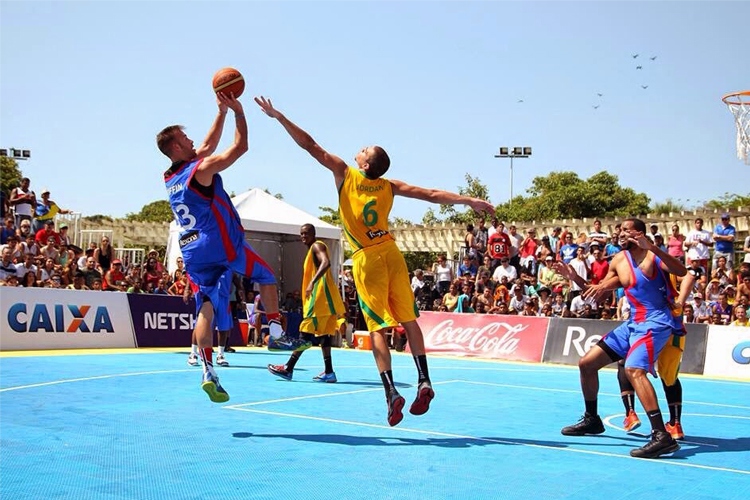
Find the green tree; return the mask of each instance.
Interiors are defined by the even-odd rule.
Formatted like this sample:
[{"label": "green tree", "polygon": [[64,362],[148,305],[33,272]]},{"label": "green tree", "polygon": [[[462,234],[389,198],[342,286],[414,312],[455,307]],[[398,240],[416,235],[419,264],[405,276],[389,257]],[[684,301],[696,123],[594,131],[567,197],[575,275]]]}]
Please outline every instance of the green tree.
[{"label": "green tree", "polygon": [[651,206],[649,212],[656,214],[661,214],[678,213],[685,210],[685,206],[679,202],[679,200],[676,201],[668,197],[664,202],[654,202]]},{"label": "green tree", "polygon": [[412,272],[416,269],[421,269],[428,272],[432,269],[432,265],[436,262],[438,254],[435,252],[402,252],[408,268],[409,272]]},{"label": "green tree", "polygon": [[409,220],[404,218],[398,217],[396,217],[392,219],[389,219],[389,226],[400,225],[413,225],[413,223]]},{"label": "green tree", "polygon": [[750,206],[750,193],[745,195],[725,193],[725,194],[716,199],[705,202],[704,207],[710,209],[729,209],[741,207],[746,207]]},{"label": "green tree", "polygon": [[19,186],[23,175],[16,160],[8,157],[0,157],[0,189],[7,195],[9,195],[11,190]]},{"label": "green tree", "polygon": [[130,213],[126,215],[125,219],[130,221],[145,222],[171,222],[174,218],[174,216],[169,203],[167,200],[158,200],[143,206],[139,213]]},{"label": "green tree", "polygon": [[283,195],[280,193],[273,194],[268,188],[264,188],[264,192],[273,196],[277,199],[282,200],[284,199]]},{"label": "green tree", "polygon": [[435,225],[443,221],[435,214],[434,210],[431,206],[425,213],[422,218],[422,224],[427,225]]},{"label": "green tree", "polygon": [[320,206],[318,207],[324,214],[319,216],[319,219],[325,222],[338,227],[343,227],[338,209],[333,208],[325,206]]},{"label": "green tree", "polygon": [[639,215],[649,212],[650,198],[644,193],[637,193],[633,189],[620,186],[618,176],[602,171],[584,180],[574,172],[553,172],[548,175],[534,178],[531,187],[527,190],[528,196],[517,196],[510,202],[500,205],[497,209],[497,216],[504,220],[531,221],[547,220],[557,218],[573,218]]}]

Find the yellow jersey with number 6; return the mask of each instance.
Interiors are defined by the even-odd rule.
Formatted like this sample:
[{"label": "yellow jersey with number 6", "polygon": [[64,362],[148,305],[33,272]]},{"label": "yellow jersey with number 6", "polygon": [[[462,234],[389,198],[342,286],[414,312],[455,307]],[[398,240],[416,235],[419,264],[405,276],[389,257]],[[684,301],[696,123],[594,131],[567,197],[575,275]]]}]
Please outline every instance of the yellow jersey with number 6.
[{"label": "yellow jersey with number 6", "polygon": [[392,208],[394,196],[390,182],[385,178],[369,179],[360,170],[349,167],[346,172],[344,180],[339,190],[339,212],[344,228],[346,238],[354,251],[380,244],[387,241],[395,241],[388,229],[388,217]]}]

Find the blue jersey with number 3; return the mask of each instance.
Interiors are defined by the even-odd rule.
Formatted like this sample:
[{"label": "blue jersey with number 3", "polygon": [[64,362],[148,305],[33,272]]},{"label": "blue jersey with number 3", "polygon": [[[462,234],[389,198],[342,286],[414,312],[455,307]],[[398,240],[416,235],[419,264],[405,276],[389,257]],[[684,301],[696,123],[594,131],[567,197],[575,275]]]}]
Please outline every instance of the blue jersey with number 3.
[{"label": "blue jersey with number 3", "polygon": [[235,259],[244,242],[244,230],[239,216],[223,186],[222,180],[219,174],[214,174],[211,186],[201,186],[193,178],[198,167],[203,160],[199,159],[189,162],[176,163],[163,174],[171,208],[181,229],[179,245],[189,272],[191,264],[201,266],[213,264],[227,264]]}]

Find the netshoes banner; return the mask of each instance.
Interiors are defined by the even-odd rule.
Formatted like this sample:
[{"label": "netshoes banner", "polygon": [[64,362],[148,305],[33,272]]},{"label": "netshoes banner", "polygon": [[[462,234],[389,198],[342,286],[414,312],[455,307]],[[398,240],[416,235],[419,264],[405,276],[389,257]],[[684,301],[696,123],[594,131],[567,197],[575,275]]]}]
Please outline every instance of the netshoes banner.
[{"label": "netshoes banner", "polygon": [[26,350],[92,348],[135,348],[134,336],[126,294],[122,293],[15,287],[0,287],[0,350]]},{"label": "netshoes banner", "polygon": [[543,317],[528,317],[507,315],[421,312],[418,321],[424,336],[426,352],[485,358],[522,361],[540,362],[549,320]]}]

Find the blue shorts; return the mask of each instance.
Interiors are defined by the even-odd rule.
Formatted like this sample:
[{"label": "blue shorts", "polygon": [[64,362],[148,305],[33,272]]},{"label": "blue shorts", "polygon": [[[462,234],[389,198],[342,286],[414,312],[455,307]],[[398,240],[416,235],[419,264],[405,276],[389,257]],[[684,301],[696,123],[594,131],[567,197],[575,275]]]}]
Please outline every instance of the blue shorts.
[{"label": "blue shorts", "polygon": [[232,329],[233,323],[230,306],[230,294],[231,290],[233,273],[231,269],[213,267],[199,270],[202,272],[190,272],[189,275],[191,281],[196,303],[196,318],[204,302],[209,302],[213,305],[214,315],[213,326],[221,331]]},{"label": "blue shorts", "polygon": [[249,243],[244,242],[243,248],[238,253],[236,258],[230,262],[230,268],[235,272],[248,278],[253,282],[262,285],[269,285],[277,283],[274,273],[270,267],[254,250]]},{"label": "blue shorts", "polygon": [[642,368],[656,377],[655,363],[674,330],[673,326],[646,321],[640,323],[626,322],[620,325],[603,337],[601,341],[613,352],[625,360],[625,368]]}]

